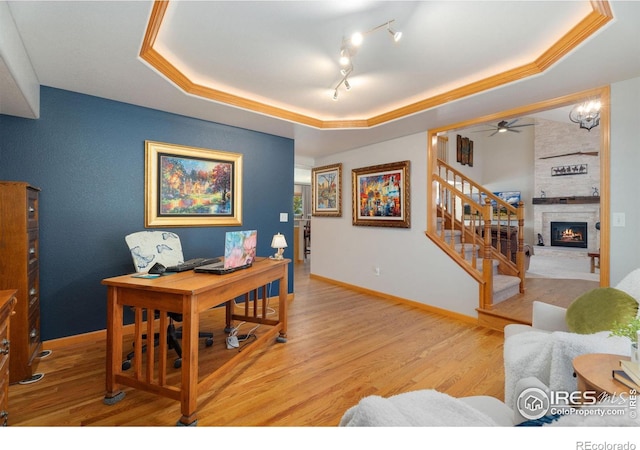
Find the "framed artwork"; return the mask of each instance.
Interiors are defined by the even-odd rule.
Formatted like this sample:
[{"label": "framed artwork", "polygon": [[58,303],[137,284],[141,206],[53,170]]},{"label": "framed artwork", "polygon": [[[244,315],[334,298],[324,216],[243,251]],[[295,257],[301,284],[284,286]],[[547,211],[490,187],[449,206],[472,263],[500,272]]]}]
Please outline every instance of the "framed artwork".
[{"label": "framed artwork", "polygon": [[145,141],[145,227],[219,226],[242,225],[242,158],[241,154],[149,141]]},{"label": "framed artwork", "polygon": [[473,165],[473,141],[466,137],[462,137],[461,135],[457,135],[456,146],[456,156],[457,162],[463,165],[469,165],[471,168]]},{"label": "framed artwork", "polygon": [[[511,206],[517,208],[521,200],[521,191],[501,191],[499,192],[493,192],[493,194]],[[498,208],[496,201],[492,200],[491,203],[493,210],[493,215],[492,220],[506,220],[508,217],[507,211],[502,207]]]},{"label": "framed artwork", "polygon": [[410,228],[410,160],[361,168],[352,170],[353,214],[352,224],[359,226],[376,226]]},{"label": "framed artwork", "polygon": [[551,168],[551,176],[559,176],[569,175],[588,174],[588,164],[577,164],[575,165],[557,166]]},{"label": "framed artwork", "polygon": [[[521,200],[521,191],[500,191],[498,192],[494,192],[492,193],[503,201],[516,208]],[[496,201],[491,201],[492,206],[496,206]]]},{"label": "framed artwork", "polygon": [[312,169],[312,216],[325,216],[342,217],[342,164],[337,164],[324,166]]}]

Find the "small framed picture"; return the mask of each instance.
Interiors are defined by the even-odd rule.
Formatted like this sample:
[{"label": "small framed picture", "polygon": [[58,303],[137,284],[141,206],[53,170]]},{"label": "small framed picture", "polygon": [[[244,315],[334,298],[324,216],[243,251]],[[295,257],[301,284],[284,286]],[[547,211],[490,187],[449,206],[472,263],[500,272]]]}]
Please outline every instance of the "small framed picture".
[{"label": "small framed picture", "polygon": [[342,217],[342,163],[318,167],[312,169],[312,216],[319,216]]}]

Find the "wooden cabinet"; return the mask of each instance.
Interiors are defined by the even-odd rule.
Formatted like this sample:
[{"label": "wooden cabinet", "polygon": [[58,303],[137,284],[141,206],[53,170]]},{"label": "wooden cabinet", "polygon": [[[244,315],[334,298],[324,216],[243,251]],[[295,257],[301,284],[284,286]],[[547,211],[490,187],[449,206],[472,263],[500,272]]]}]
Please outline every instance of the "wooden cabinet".
[{"label": "wooden cabinet", "polygon": [[41,350],[40,320],[39,263],[39,189],[24,182],[0,181],[0,290],[15,289],[17,301],[11,321],[11,334],[10,383],[31,379],[34,376],[38,360],[37,356]]},{"label": "wooden cabinet", "polygon": [[8,401],[9,373],[9,363],[10,337],[9,333],[10,317],[16,302],[15,294],[16,290],[4,290],[0,292],[0,426],[6,426],[8,423]]}]

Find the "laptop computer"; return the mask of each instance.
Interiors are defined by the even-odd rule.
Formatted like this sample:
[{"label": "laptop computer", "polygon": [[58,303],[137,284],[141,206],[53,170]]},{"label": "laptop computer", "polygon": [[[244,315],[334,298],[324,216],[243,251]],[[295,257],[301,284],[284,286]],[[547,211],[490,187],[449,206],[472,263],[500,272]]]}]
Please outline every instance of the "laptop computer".
[{"label": "laptop computer", "polygon": [[257,235],[257,230],[246,230],[242,231],[234,231],[225,233],[224,257],[222,261],[206,265],[199,266],[194,269],[195,272],[217,274],[227,274],[239,270],[251,267],[256,257]]}]

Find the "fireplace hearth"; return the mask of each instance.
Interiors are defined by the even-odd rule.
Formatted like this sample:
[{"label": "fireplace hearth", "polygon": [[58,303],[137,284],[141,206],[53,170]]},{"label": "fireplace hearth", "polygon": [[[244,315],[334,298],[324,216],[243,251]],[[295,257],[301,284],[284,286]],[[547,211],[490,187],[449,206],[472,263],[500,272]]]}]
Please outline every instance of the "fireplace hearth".
[{"label": "fireplace hearth", "polygon": [[551,246],[587,248],[588,247],[587,232],[587,222],[565,222],[557,221],[550,223],[551,241]]}]

